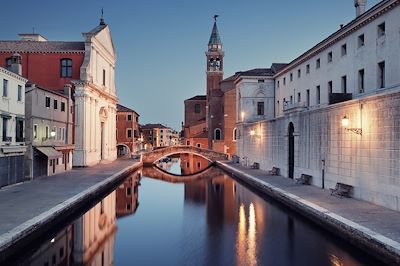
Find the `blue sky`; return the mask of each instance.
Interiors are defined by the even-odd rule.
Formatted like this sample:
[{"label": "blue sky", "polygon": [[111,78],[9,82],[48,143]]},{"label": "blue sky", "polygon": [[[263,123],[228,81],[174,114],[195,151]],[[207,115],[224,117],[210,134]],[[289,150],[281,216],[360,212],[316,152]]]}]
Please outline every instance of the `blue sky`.
[{"label": "blue sky", "polygon": [[[104,8],[105,21],[110,26],[117,53],[116,82],[118,96],[122,104],[134,109],[141,115],[140,123],[163,123],[179,130],[183,116],[183,100],[198,94],[205,94],[205,53],[212,27],[214,14],[220,15],[218,25],[225,52],[225,78],[238,71],[259,67],[268,67],[274,62],[289,62],[338,29],[340,24],[346,24],[355,18],[354,0],[309,0],[305,1],[291,0],[282,1],[262,0],[252,0],[244,1],[230,0],[210,1],[182,0],[108,1],[104,0],[36,1],[22,0],[24,1],[6,1],[2,3],[2,25],[0,36],[2,40],[17,39],[17,33],[32,32],[32,27],[50,40],[82,40],[82,32],[89,31],[99,23],[100,9]],[[376,4],[380,0],[368,0],[367,9]]]}]

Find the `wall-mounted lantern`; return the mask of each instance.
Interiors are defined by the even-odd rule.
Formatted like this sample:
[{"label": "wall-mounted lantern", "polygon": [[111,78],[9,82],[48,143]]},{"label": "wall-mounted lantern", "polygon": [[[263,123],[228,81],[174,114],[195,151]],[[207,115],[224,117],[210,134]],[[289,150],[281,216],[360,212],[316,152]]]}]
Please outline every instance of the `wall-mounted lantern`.
[{"label": "wall-mounted lantern", "polygon": [[56,135],[55,129],[54,131],[53,129],[50,133],[51,138],[52,137],[55,137]]},{"label": "wall-mounted lantern", "polygon": [[241,115],[241,121],[244,122],[244,118],[245,114],[242,110]]},{"label": "wall-mounted lantern", "polygon": [[342,122],[342,127],[344,127],[346,131],[350,131],[356,134],[362,135],[362,128],[348,128],[349,122],[349,118],[346,116],[345,115],[342,119],[341,124]]}]

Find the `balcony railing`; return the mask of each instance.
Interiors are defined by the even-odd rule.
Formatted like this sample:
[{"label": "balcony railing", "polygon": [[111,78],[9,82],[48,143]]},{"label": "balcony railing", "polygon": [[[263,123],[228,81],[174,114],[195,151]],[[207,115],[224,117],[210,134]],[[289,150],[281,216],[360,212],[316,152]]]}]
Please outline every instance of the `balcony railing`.
[{"label": "balcony railing", "polygon": [[303,110],[306,109],[306,103],[304,102],[294,102],[296,103],[285,102],[283,106],[283,111],[286,112],[298,112]]}]

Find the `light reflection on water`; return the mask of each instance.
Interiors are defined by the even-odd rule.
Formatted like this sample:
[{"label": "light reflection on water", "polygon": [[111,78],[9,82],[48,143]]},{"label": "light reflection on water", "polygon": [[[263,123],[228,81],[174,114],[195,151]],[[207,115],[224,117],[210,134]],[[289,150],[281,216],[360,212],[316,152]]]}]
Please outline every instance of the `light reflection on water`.
[{"label": "light reflection on water", "polygon": [[[137,172],[128,178],[114,191],[82,216],[73,222],[55,236],[51,235],[40,248],[36,248],[31,252],[22,251],[25,257],[24,263],[19,264],[34,265],[71,265],[78,263],[86,265],[361,265],[368,264],[366,256],[329,236],[324,232],[315,230],[315,226],[286,211],[282,207],[272,204],[229,177],[216,168],[208,178],[178,184],[174,184],[146,177],[140,179],[141,173]],[[55,237],[54,243],[49,241]]]}]

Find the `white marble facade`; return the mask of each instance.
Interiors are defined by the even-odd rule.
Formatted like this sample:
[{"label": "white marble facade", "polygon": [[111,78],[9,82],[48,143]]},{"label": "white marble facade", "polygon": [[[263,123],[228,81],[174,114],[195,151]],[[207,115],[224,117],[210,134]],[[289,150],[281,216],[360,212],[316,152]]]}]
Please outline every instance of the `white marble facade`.
[{"label": "white marble facade", "polygon": [[98,27],[87,33],[83,33],[85,41],[85,57],[80,72],[80,80],[73,82],[75,86],[75,148],[73,160],[73,166],[89,166],[94,165],[102,161],[111,161],[117,159],[116,138],[116,106],[117,100],[114,76],[115,68],[116,56],[109,27],[105,24],[100,24]]}]

